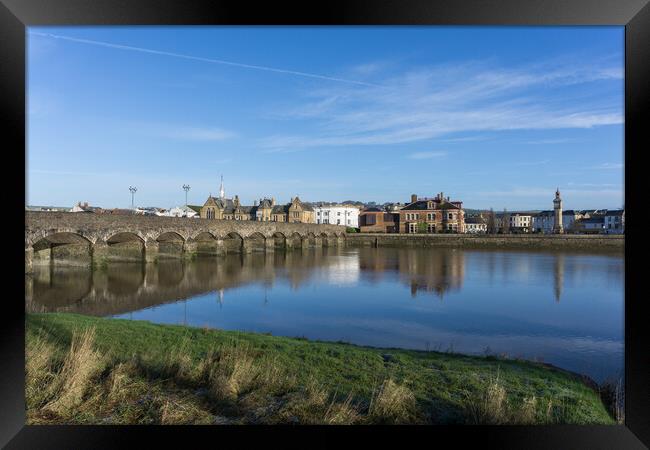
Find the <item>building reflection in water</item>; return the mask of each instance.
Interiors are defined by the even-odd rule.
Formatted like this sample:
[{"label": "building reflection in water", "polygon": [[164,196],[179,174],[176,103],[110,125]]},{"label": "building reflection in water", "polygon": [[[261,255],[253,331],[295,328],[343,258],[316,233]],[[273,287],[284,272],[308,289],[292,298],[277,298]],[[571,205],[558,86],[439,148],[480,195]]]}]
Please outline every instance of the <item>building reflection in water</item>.
[{"label": "building reflection in water", "polygon": [[619,283],[625,269],[617,258],[605,259],[559,253],[542,253],[470,251],[448,248],[428,249],[370,248],[350,249],[325,248],[303,251],[256,253],[245,255],[231,255],[215,258],[199,258],[192,261],[162,260],[157,264],[113,263],[102,269],[93,271],[84,267],[34,266],[34,274],[26,276],[26,311],[31,312],[73,312],[97,316],[115,315],[188,298],[215,291],[219,305],[223,306],[225,290],[249,284],[264,287],[264,304],[268,304],[269,291],[279,282],[295,291],[314,284],[328,284],[334,286],[354,286],[361,280],[370,284],[396,280],[406,287],[412,298],[422,293],[443,298],[449,293],[460,291],[463,287],[467,264],[471,266],[472,273],[483,274],[488,285],[492,287],[494,276],[506,283],[509,278],[532,283],[542,279],[549,280],[555,302],[560,301],[567,286],[580,286],[587,282],[593,283],[594,273],[604,285]]},{"label": "building reflection in water", "polygon": [[554,272],[553,270],[554,278],[554,289],[555,301],[559,303],[562,292],[564,281],[564,254],[556,254],[554,260]]},{"label": "building reflection in water", "polygon": [[395,248],[377,248],[373,249],[361,249],[359,256],[359,266],[363,272],[365,277],[371,281],[379,281],[388,274],[396,273],[401,283],[408,286],[412,297],[416,297],[418,292],[432,294],[442,299],[446,293],[461,290],[463,282],[465,269],[464,252],[457,249],[439,248],[435,249],[415,251],[411,249]]}]

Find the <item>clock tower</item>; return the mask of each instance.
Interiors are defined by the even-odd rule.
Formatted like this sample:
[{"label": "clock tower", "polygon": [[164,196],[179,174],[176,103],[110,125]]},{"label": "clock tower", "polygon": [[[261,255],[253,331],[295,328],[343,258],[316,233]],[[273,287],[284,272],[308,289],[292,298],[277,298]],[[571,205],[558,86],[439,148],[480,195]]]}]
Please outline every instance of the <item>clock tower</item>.
[{"label": "clock tower", "polygon": [[553,233],[559,234],[563,234],[562,215],[562,200],[560,196],[559,188],[557,188],[555,195],[555,199],[553,200],[554,206],[554,211],[555,215],[554,218],[554,222]]}]

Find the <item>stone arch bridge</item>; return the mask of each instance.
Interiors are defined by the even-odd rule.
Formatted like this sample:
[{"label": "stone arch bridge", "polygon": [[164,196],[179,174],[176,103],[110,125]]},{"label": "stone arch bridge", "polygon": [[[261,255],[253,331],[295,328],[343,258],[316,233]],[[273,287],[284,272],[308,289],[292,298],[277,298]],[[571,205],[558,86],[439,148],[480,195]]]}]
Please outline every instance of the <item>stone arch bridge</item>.
[{"label": "stone arch bridge", "polygon": [[25,211],[25,238],[26,272],[31,272],[33,264],[47,264],[98,265],[110,261],[141,261],[154,262],[160,258],[174,258],[201,255],[207,256],[281,249],[340,246],[345,245],[345,227],[338,225],[224,220],[142,216],[124,216],[87,213],[32,212]]}]

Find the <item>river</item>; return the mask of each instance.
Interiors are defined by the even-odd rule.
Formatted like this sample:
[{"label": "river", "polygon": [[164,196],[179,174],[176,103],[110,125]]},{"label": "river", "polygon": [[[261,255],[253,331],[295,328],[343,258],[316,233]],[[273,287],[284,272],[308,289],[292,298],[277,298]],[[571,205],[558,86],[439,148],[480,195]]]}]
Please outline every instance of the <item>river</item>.
[{"label": "river", "polygon": [[619,254],[598,254],[555,252],[397,248],[328,248],[235,255],[190,260],[163,260],[156,264],[112,263],[102,269],[43,265],[34,267],[34,273],[26,278],[26,311],[31,312],[73,312],[87,315],[265,333],[318,340],[343,341],[361,345],[458,352],[473,354],[498,354],[542,361],[589,376],[598,382],[622,376],[624,365],[624,258]]}]

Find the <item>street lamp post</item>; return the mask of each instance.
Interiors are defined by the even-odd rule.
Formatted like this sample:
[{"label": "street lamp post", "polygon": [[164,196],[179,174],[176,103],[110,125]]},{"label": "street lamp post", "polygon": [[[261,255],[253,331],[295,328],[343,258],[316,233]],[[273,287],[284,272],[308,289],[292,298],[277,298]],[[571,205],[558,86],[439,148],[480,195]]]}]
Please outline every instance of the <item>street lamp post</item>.
[{"label": "street lamp post", "polygon": [[136,191],[137,193],[137,187],[130,186],[129,189],[130,193],[131,191],[132,199],[132,209],[134,209],[134,195]]},{"label": "street lamp post", "polygon": [[187,208],[188,203],[187,199],[188,191],[190,190],[190,186],[185,184],[182,187],[185,192],[186,201],[185,205]]}]

